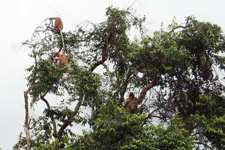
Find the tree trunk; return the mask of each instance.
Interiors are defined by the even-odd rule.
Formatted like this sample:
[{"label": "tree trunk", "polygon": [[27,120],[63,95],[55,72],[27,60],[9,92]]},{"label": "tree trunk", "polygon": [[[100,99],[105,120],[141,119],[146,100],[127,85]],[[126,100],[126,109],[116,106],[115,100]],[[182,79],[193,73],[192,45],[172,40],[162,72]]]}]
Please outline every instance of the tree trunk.
[{"label": "tree trunk", "polygon": [[29,113],[28,98],[28,94],[30,90],[29,88],[28,90],[24,92],[25,106],[25,119],[24,130],[26,135],[27,149],[27,150],[31,150],[31,140],[29,130],[29,122],[28,124],[29,117]]}]

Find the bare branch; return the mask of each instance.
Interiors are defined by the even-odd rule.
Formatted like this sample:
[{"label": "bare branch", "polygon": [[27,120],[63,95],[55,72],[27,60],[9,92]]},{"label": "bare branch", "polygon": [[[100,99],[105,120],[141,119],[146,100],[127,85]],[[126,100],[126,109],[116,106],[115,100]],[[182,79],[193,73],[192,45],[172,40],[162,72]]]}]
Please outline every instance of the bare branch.
[{"label": "bare branch", "polygon": [[112,77],[109,67],[104,63],[102,64],[106,70],[109,77],[112,85],[115,86],[115,82]]},{"label": "bare branch", "polygon": [[126,9],[129,10],[132,6],[133,8],[133,5],[138,1],[136,0]]},{"label": "bare branch", "polygon": [[[53,115],[50,113],[50,117],[51,121],[52,121],[54,134],[58,133],[57,132],[57,128],[55,120]],[[40,95],[41,101],[42,99],[45,103],[48,109],[48,110],[52,110],[51,109],[50,105],[45,97],[46,94],[45,94],[41,96]]]},{"label": "bare branch", "polygon": [[22,132],[21,132],[19,137],[19,141],[18,150],[21,150],[21,146],[22,138]]},{"label": "bare branch", "polygon": [[179,26],[175,27],[169,32],[165,35],[161,42],[161,43],[165,42],[166,38],[173,32],[177,29],[181,28],[184,29],[190,27],[188,26]]},{"label": "bare branch", "polygon": [[25,107],[25,118],[24,129],[26,136],[27,146],[27,150],[31,150],[31,140],[29,130],[29,122],[28,124],[29,116],[29,112],[28,97],[28,93],[30,92],[31,88],[28,89],[28,90],[24,92]]},{"label": "bare branch", "polygon": [[29,108],[28,95],[31,90],[31,88],[35,83],[36,79],[37,67],[37,58],[35,55],[35,65],[34,78],[31,85],[26,92],[25,90],[24,92],[25,108],[25,118],[24,129],[26,136],[27,146],[27,150],[31,150],[31,139],[29,131]]}]

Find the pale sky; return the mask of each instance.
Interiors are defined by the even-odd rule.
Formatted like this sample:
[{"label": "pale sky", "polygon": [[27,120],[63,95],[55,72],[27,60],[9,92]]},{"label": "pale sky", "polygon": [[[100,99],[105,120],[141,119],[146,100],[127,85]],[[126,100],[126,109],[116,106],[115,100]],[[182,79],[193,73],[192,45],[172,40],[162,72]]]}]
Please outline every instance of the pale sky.
[{"label": "pale sky", "polygon": [[0,41],[2,45],[0,49],[1,54],[0,65],[1,70],[0,81],[0,146],[5,150],[11,150],[13,145],[17,142],[20,132],[23,131],[24,117],[24,102],[23,93],[26,89],[26,82],[25,77],[27,74],[25,70],[32,62],[27,55],[29,50],[20,47],[21,43],[22,42],[30,38],[35,28],[45,19],[51,17],[59,16],[62,18],[64,25],[64,31],[74,30],[72,29],[81,22],[88,20],[97,23],[105,20],[105,9],[110,6],[118,7],[124,9],[133,4],[132,8],[141,16],[145,15],[147,19],[146,23],[148,31],[152,32],[159,29],[162,21],[166,25],[171,22],[174,16],[179,23],[184,22],[186,16],[194,15],[199,20],[204,21],[208,21],[212,23],[217,24],[225,31],[225,0],[63,0],[0,0],[0,14],[1,22]]}]

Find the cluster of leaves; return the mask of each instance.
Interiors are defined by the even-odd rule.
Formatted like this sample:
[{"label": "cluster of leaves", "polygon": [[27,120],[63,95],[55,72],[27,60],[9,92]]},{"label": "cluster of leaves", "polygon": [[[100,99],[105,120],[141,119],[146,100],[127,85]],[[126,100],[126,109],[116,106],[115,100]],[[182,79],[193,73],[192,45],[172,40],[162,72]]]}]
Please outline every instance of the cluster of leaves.
[{"label": "cluster of leaves", "polygon": [[[213,148],[222,149],[225,145],[225,106],[224,87],[217,72],[223,72],[225,61],[223,54],[225,46],[225,38],[220,27],[208,22],[201,22],[192,17],[187,17],[184,25],[180,25],[175,22],[169,25],[167,30],[162,29],[151,35],[144,35],[139,39],[132,40],[128,33],[134,28],[141,32],[145,18],[138,18],[129,10],[120,10],[109,6],[106,12],[107,20],[98,24],[90,23],[88,27],[78,26],[75,31],[63,32],[65,49],[62,49],[62,41],[60,35],[45,31],[36,33],[45,35],[42,39],[24,43],[32,49],[31,56],[34,60],[34,65],[27,69],[30,73],[27,78],[32,105],[42,100],[46,105],[43,115],[38,118],[33,118],[32,140],[34,149],[57,149],[61,147],[68,149],[121,149],[125,150],[132,149],[192,149],[201,145],[207,148]],[[138,115],[128,113],[123,105],[126,94],[131,90],[136,94],[137,98],[144,108],[142,114]],[[69,66],[60,69],[53,64],[51,59],[59,49],[66,55],[69,61]],[[51,106],[46,97],[47,93],[66,99],[58,106]],[[72,130],[78,123],[88,124],[91,129],[79,136]],[[101,67],[106,68],[100,71],[95,71]],[[89,107],[89,111],[84,109]]]},{"label": "cluster of leaves", "polygon": [[93,131],[85,133],[76,140],[71,148],[76,149],[86,150],[87,149],[92,150],[96,149],[100,150],[109,149],[121,150],[140,149],[146,150],[153,149],[169,149],[192,149],[194,140],[191,136],[190,138],[188,131],[184,129],[180,119],[177,117],[171,121],[165,129],[162,125],[157,126],[151,125],[146,126],[143,124],[145,117],[144,115],[136,116],[138,115],[133,115],[126,111],[123,107],[119,107],[118,104],[113,104],[112,101],[107,101],[100,109],[97,118],[96,118],[92,127]]}]

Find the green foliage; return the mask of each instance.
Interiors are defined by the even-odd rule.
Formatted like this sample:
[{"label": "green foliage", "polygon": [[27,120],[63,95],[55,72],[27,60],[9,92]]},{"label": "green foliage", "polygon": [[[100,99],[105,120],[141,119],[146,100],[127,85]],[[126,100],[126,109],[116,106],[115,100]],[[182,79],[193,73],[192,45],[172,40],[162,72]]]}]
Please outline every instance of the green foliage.
[{"label": "green foliage", "polygon": [[[201,145],[206,148],[213,148],[222,149],[225,144],[225,123],[224,119],[225,107],[224,86],[221,81],[221,77],[217,73],[224,69],[225,59],[223,55],[225,44],[224,36],[220,27],[214,24],[199,21],[192,17],[187,17],[184,24],[180,25],[174,21],[168,26],[168,31],[163,28],[159,31],[155,31],[151,36],[143,33],[143,25],[145,17],[139,18],[129,10],[121,10],[110,6],[106,11],[106,20],[98,24],[88,23],[76,27],[73,31],[63,32],[65,48],[63,50],[61,36],[49,30],[49,23],[37,28],[31,41],[23,43],[31,49],[30,57],[34,59],[34,63],[28,69],[27,83],[32,109],[36,108],[36,104],[43,102],[47,105],[39,117],[32,117],[30,122],[31,126],[32,147],[37,150],[42,149],[68,149],[87,150],[102,149],[129,150],[170,149],[188,150],[194,149]],[[140,114],[131,114],[124,108],[123,103],[126,96],[130,91],[134,92],[140,103]],[[68,59],[69,65],[63,68],[58,68],[53,62],[55,55],[60,50]],[[90,129],[86,131],[81,135],[77,135],[74,129],[77,124],[88,125]],[[134,29],[142,34],[141,38],[132,39],[130,33]],[[55,96],[59,105],[55,105],[47,96]],[[21,146],[26,147],[25,140]]]},{"label": "green foliage", "polygon": [[205,129],[204,134],[209,140],[210,141],[211,141],[213,146],[219,149],[223,149],[225,146],[225,115],[224,115],[220,117],[213,117],[210,122],[209,121]]},{"label": "green foliage", "polygon": [[187,149],[193,149],[193,139],[189,135],[188,131],[184,129],[181,123],[179,118],[174,118],[170,124],[166,128],[162,126],[158,126],[152,125],[144,127],[143,123],[145,116],[143,115],[139,116],[130,114],[123,108],[121,108],[109,101],[101,107],[100,112],[94,122],[93,132],[89,133],[84,133],[84,136],[81,136],[74,144],[73,149],[80,149],[84,150],[89,149],[96,149],[101,150],[105,149],[126,150],[141,149],[145,150],[152,149]]},{"label": "green foliage", "polygon": [[184,129],[183,126],[181,119],[177,117],[173,118],[166,129],[161,126],[156,127],[152,125],[153,126],[149,126],[149,131],[146,132],[151,134],[148,135],[149,140],[150,139],[154,139],[155,140],[151,141],[153,146],[152,146],[153,148],[169,150],[174,149],[185,150],[189,150],[193,149],[193,146],[194,140],[192,136],[191,138],[187,130]]}]

